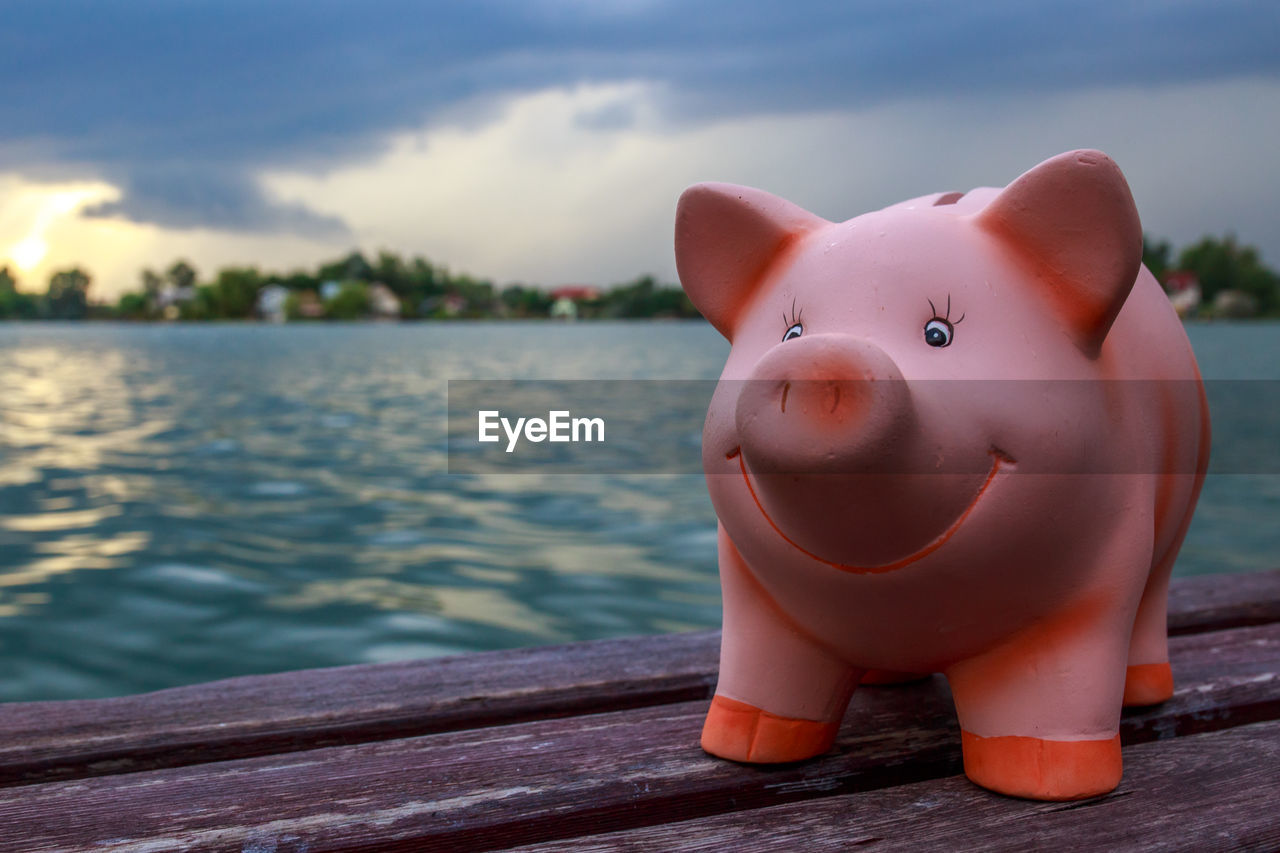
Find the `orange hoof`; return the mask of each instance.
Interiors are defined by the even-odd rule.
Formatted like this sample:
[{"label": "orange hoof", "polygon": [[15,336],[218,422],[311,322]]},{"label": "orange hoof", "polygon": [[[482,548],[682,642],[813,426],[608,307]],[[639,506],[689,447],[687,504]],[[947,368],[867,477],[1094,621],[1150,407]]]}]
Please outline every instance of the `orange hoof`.
[{"label": "orange hoof", "polygon": [[1119,735],[1103,740],[1060,741],[1018,736],[981,737],[962,730],[964,770],[969,779],[979,785],[1004,795],[1040,800],[1073,800],[1102,795],[1115,789],[1122,778],[1122,761]]},{"label": "orange hoof", "polygon": [[931,678],[929,673],[914,673],[873,669],[865,672],[859,684],[863,686],[868,685],[895,685],[915,682]]},{"label": "orange hoof", "polygon": [[1123,698],[1123,705],[1127,707],[1157,704],[1172,698],[1174,685],[1170,664],[1166,663],[1131,665],[1127,667]]},{"label": "orange hoof", "polygon": [[702,731],[701,746],[707,753],[735,761],[755,763],[778,763],[796,761],[825,753],[834,742],[840,723],[794,719],[772,714],[746,703],[716,695],[713,699]]}]

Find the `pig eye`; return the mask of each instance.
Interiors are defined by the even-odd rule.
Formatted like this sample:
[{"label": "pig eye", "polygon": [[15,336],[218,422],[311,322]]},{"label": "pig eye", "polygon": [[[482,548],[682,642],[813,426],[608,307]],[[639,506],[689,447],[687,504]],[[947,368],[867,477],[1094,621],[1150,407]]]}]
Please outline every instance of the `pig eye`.
[{"label": "pig eye", "polygon": [[950,318],[951,310],[951,299],[948,293],[945,314],[940,314],[931,300],[927,300],[933,316],[926,324],[924,328],[924,336],[926,343],[931,346],[940,348],[949,346],[953,340],[954,332],[954,325],[964,320],[964,313],[953,323]]},{"label": "pig eye", "polygon": [[928,322],[924,328],[924,336],[926,343],[934,347],[946,347],[951,343],[954,332],[953,326],[946,319],[934,318]]},{"label": "pig eye", "polygon": [[785,333],[783,338],[783,342],[800,337],[803,331],[802,324],[797,322],[789,327]]}]

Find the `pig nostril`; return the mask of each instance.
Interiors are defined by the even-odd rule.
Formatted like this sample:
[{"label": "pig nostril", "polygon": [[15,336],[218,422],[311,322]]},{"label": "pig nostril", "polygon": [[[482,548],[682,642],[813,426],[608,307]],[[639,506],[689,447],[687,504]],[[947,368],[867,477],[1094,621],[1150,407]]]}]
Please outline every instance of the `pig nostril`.
[{"label": "pig nostril", "polygon": [[785,409],[787,398],[789,392],[790,386],[790,382],[784,384],[781,400],[781,409],[782,413],[785,413]]},{"label": "pig nostril", "polygon": [[834,395],[833,403],[830,411],[834,413],[839,405],[840,397],[840,385],[833,385]]}]

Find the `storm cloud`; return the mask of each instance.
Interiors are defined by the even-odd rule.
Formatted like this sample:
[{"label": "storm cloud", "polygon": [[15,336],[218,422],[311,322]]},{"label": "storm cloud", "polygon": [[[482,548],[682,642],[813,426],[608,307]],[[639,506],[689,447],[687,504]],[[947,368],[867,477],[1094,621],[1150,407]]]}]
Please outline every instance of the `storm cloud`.
[{"label": "storm cloud", "polygon": [[[338,0],[221,0],[106,2],[102,0],[9,0],[0,32],[0,171],[104,180],[121,189],[119,198],[86,212],[167,226],[331,236],[348,233],[342,218],[265,197],[257,177],[269,168],[316,173],[383,152],[394,132],[481,121],[503,99],[552,87],[641,81],[657,92],[662,121],[683,127],[719,119],[868,107],[915,98],[1023,96],[1124,87],[1164,87],[1245,77],[1274,77],[1280,69],[1280,6],[1253,2],[984,2],[713,2],[709,3],[556,1],[436,3],[382,0],[357,4]],[[614,105],[580,119],[593,127],[624,127],[634,119],[626,107]]]}]

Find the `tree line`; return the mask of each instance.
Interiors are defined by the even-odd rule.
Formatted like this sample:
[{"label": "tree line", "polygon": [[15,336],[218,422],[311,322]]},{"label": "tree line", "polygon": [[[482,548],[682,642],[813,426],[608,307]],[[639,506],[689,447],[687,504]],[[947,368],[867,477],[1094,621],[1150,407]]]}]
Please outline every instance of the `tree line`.
[{"label": "tree line", "polygon": [[1143,262],[1158,280],[1165,283],[1173,272],[1185,272],[1194,275],[1200,289],[1201,301],[1197,316],[1212,317],[1221,312],[1224,294],[1241,294],[1252,307],[1245,313],[1266,317],[1280,317],[1280,275],[1266,265],[1255,247],[1238,243],[1233,235],[1229,234],[1222,238],[1207,237],[1176,252],[1168,241],[1152,239],[1144,235]]},{"label": "tree line", "polygon": [[[53,273],[43,294],[22,290],[9,267],[0,267],[0,319],[91,319],[212,321],[257,317],[264,288],[275,286],[283,297],[279,310],[290,319],[355,319],[371,315],[380,292],[393,294],[392,309],[402,319],[507,318],[547,318],[554,299],[546,289],[516,283],[499,289],[490,280],[456,274],[419,256],[408,259],[384,250],[371,260],[358,250],[319,266],[287,273],[262,272],[253,266],[227,266],[205,281],[188,261],[178,260],[162,271],[142,269],[138,289],[122,294],[113,305],[91,300],[92,275],[78,266]],[[1207,237],[1176,252],[1169,242],[1144,238],[1143,261],[1162,283],[1175,271],[1190,273],[1198,280],[1202,298],[1199,316],[1214,316],[1223,294],[1242,295],[1251,314],[1280,317],[1280,276],[1263,262],[1257,249],[1227,237]],[[576,316],[584,318],[698,317],[698,312],[680,288],[645,276],[600,291],[594,298],[577,299]]]},{"label": "tree line", "polygon": [[[32,294],[18,288],[17,280],[8,268],[0,268],[0,319],[235,320],[258,316],[262,290],[276,285],[284,295],[282,310],[289,319],[355,319],[370,315],[379,289],[394,295],[395,310],[402,319],[509,318],[547,318],[555,300],[545,289],[517,283],[499,289],[490,280],[454,273],[419,256],[408,259],[384,250],[371,260],[357,250],[341,258],[319,264],[316,268],[285,273],[263,272],[252,266],[225,267],[205,281],[188,261],[177,260],[164,270],[142,269],[137,289],[122,294],[113,305],[90,300],[92,276],[79,267],[54,273],[44,294]],[[576,316],[590,318],[699,317],[698,313],[680,288],[645,276],[600,291],[597,298],[578,300]]]}]

